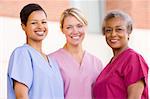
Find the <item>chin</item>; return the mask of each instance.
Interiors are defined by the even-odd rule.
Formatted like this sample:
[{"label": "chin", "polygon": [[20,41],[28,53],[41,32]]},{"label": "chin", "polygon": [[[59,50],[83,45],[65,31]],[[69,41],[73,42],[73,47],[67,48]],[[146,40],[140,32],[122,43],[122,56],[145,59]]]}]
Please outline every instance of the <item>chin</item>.
[{"label": "chin", "polygon": [[37,39],[35,40],[37,41],[42,41],[46,38],[39,38]]},{"label": "chin", "polygon": [[73,46],[77,46],[81,44],[82,43],[72,43]]},{"label": "chin", "polygon": [[120,46],[108,45],[113,49],[120,49],[121,47]]},{"label": "chin", "polygon": [[71,45],[77,46],[81,44],[78,43],[76,43],[74,44]]}]

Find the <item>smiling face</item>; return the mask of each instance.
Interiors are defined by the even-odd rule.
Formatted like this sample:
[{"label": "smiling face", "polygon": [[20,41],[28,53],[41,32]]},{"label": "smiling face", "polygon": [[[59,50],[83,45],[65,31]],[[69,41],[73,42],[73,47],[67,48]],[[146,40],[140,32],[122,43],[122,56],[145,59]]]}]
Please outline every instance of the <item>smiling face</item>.
[{"label": "smiling face", "polygon": [[43,40],[46,36],[48,32],[47,18],[44,12],[42,11],[34,11],[29,15],[26,25],[22,24],[22,27],[25,32],[27,37],[27,41],[28,43],[31,42],[38,42]]},{"label": "smiling face", "polygon": [[104,34],[106,39],[107,44],[114,50],[117,49],[124,49],[128,47],[128,44],[129,34],[127,30],[127,22],[121,18],[119,17],[114,17],[116,18],[112,18],[106,21],[105,24]]},{"label": "smiling face", "polygon": [[65,35],[66,37],[67,44],[74,46],[80,45],[82,42],[85,36],[86,29],[86,25],[85,25],[74,17],[75,16],[68,16],[64,19],[62,31]]}]

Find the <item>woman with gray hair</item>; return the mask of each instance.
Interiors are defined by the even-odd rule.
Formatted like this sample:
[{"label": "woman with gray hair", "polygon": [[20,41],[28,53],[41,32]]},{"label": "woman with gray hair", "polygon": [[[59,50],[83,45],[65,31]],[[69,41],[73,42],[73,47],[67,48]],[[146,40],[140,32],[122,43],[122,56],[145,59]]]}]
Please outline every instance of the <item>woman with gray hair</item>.
[{"label": "woman with gray hair", "polygon": [[114,55],[110,61],[98,77],[93,89],[93,95],[94,99],[148,99],[148,66],[143,57],[128,46],[128,42],[132,31],[132,24],[133,26],[132,20],[129,16],[129,15],[121,11],[116,10],[110,12],[105,16],[102,28],[102,31],[105,37],[107,44],[112,48],[113,54]]}]

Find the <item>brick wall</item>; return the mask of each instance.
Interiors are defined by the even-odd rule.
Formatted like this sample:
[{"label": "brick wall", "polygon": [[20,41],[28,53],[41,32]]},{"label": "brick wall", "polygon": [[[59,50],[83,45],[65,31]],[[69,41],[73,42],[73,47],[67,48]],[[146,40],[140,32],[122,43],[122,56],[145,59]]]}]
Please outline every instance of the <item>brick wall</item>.
[{"label": "brick wall", "polygon": [[138,28],[150,29],[150,0],[106,0],[106,11],[114,9],[120,9],[128,13],[130,14],[128,15],[131,15],[134,21],[134,25],[137,29]]},{"label": "brick wall", "polygon": [[0,16],[16,17],[20,18],[19,17],[19,15],[20,11],[24,5],[25,5],[32,2],[34,3],[38,3],[39,4],[44,8],[48,16],[48,19],[51,21],[58,21],[61,13],[62,13],[63,10],[69,7],[69,0],[0,0]]},{"label": "brick wall", "polygon": [[[63,10],[69,7],[70,7],[69,0],[0,0],[0,16],[17,17],[19,18],[19,13],[23,6],[29,3],[33,2],[38,3],[44,8],[48,15],[48,19],[51,21],[58,21],[61,13],[62,13]],[[106,0],[106,11],[114,9],[120,9],[130,14],[131,15],[134,21],[134,25],[137,29],[138,28],[150,29],[150,0]]]}]

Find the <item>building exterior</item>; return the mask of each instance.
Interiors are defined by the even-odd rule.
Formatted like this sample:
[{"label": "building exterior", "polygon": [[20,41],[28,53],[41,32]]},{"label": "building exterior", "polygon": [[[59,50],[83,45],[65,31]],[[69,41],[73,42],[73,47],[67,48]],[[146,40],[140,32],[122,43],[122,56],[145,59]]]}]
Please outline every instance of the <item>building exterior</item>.
[{"label": "building exterior", "polygon": [[[93,7],[92,4],[93,2],[97,3],[99,7],[98,6],[94,11],[100,9],[100,8],[104,11],[101,13],[100,11],[99,17],[102,16],[108,11],[114,9],[120,9],[130,14],[134,20],[135,26],[135,28],[140,28],[149,29],[150,27],[150,5],[150,0],[120,0],[122,1],[118,0],[43,0],[18,0],[0,0],[0,16],[13,17],[19,17],[19,12],[20,10],[25,4],[33,2],[38,3],[45,9],[48,15],[48,19],[51,21],[59,21],[59,17],[61,12],[65,9],[74,5],[77,7],[85,9],[84,10],[86,13],[87,11],[85,10],[89,8],[90,7],[91,7],[89,10],[92,8],[95,8],[95,5]],[[84,3],[85,4],[87,5],[83,8]],[[103,6],[103,8],[102,8],[99,6]]]},{"label": "building exterior", "polygon": [[[130,45],[136,50],[142,54],[146,59],[150,67],[150,38],[149,40],[150,34],[149,35],[150,29],[150,0],[0,0],[0,99],[7,99],[7,82],[6,77],[7,73],[7,69],[9,57],[11,53],[14,48],[23,44],[25,40],[25,35],[21,32],[23,32],[20,26],[19,13],[23,6],[27,4],[32,2],[40,4],[45,10],[46,11],[48,15],[49,25],[49,33],[47,38],[44,43],[44,50],[48,53],[49,53],[63,46],[63,44],[65,41],[64,37],[59,28],[59,21],[60,15],[64,9],[68,8],[69,7],[76,7],[82,10],[83,13],[87,16],[89,24],[88,25],[88,32],[89,32],[84,42],[84,47],[90,52],[94,54],[100,58],[105,65],[111,57],[112,54],[105,41],[103,35],[102,37],[100,29],[101,23],[106,12],[110,10],[117,9],[123,10],[131,15],[134,21],[134,26],[135,30],[133,31],[132,38],[130,41]],[[138,40],[140,39],[141,41]],[[90,46],[88,45],[91,44]]]}]

